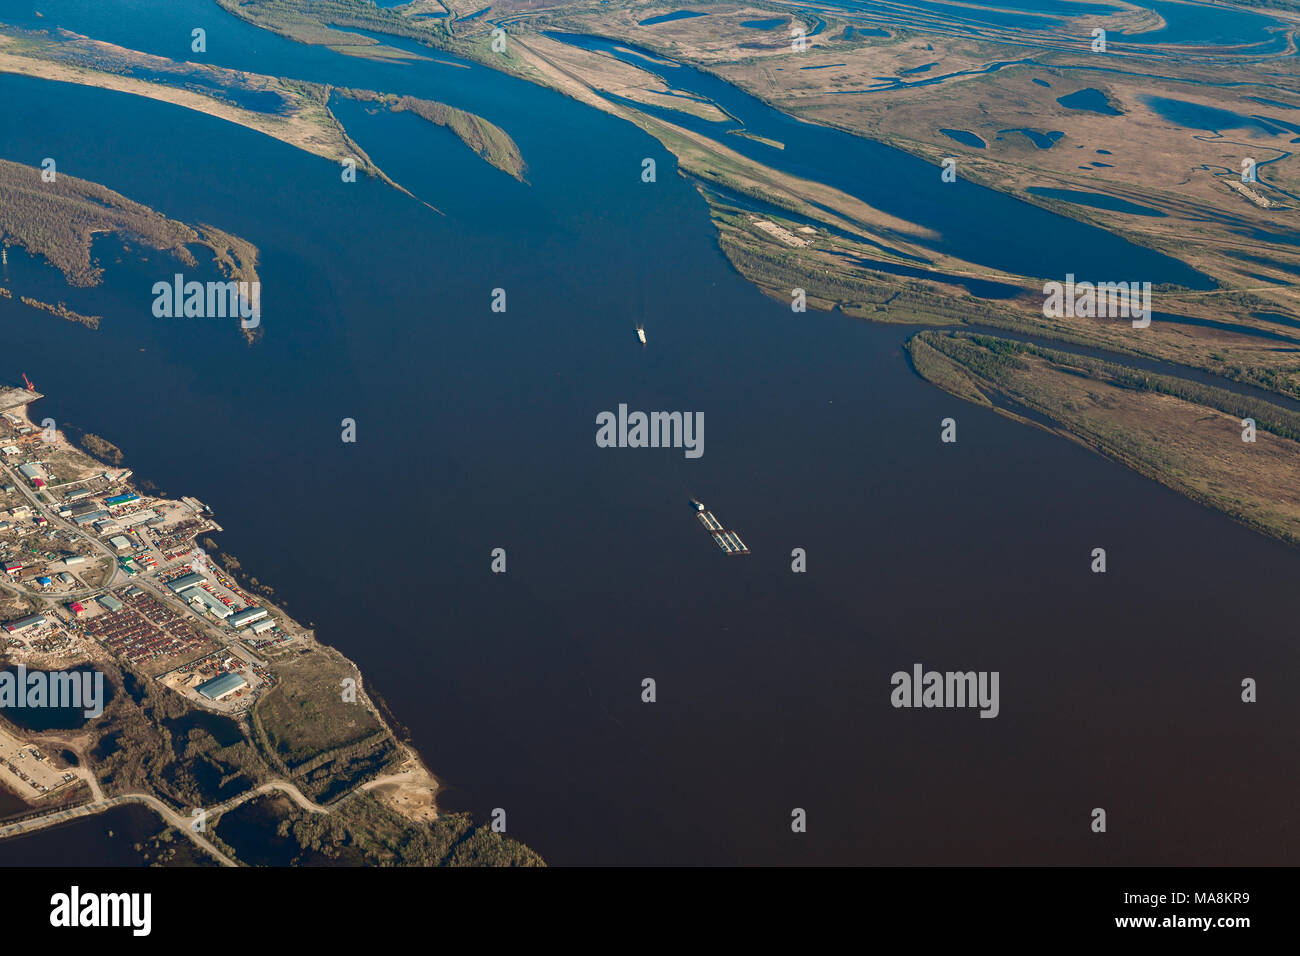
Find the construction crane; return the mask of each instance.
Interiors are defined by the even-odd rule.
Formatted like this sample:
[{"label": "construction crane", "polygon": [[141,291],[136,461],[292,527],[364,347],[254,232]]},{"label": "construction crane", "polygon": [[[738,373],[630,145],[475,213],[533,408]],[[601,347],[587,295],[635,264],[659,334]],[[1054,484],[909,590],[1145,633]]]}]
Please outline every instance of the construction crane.
[{"label": "construction crane", "polygon": [[25,385],[27,390],[34,392],[37,390],[33,382],[23,373],[23,377]]}]

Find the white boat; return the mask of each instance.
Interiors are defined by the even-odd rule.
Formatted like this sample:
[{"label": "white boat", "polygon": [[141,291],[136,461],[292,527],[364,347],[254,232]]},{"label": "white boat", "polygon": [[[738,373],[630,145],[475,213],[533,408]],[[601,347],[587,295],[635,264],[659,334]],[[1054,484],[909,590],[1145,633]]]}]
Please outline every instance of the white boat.
[{"label": "white boat", "polygon": [[637,326],[636,332],[639,340],[643,346],[646,344],[646,338],[645,333],[642,327]]}]

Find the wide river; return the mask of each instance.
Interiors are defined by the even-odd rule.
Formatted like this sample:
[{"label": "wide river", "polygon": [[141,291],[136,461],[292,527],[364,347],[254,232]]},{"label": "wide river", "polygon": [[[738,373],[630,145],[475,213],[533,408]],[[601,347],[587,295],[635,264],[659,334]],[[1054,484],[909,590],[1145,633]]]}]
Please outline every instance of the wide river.
[{"label": "wide river", "polygon": [[[1294,862],[1300,841],[1294,806],[1300,673],[1292,628],[1300,615],[1300,555],[1066,441],[951,398],[914,375],[900,347],[911,331],[822,313],[795,314],[740,279],[721,253],[703,200],[658,144],[634,127],[571,100],[478,66],[367,63],[263,33],[199,0],[49,2],[38,21],[25,3],[0,2],[0,21],[73,30],[161,55],[188,59],[191,28],[207,28],[209,62],[252,71],[425,96],[481,113],[513,134],[529,166],[524,185],[483,164],[446,131],[344,102],[338,113],[375,161],[444,216],[372,179],[343,184],[337,165],[213,118],[116,93],[0,76],[0,157],[37,165],[43,157],[183,221],[213,223],[260,246],[265,338],[249,348],[229,322],[153,318],[150,285],[175,271],[164,258],[98,242],[105,284],[71,291],[47,265],[10,251],[11,287],[105,317],[97,332],[0,300],[5,380],[26,372],[48,396],[34,410],[112,439],[142,478],[210,503],[225,528],[221,543],[361,668],[445,784],[442,806],[483,816],[504,807],[510,831],[555,864],[1258,863]],[[890,707],[890,675],[918,663],[932,669],[1000,671],[1000,715]],[[1064,272],[1074,256],[1122,267],[1132,247],[1020,203],[972,196],[1003,214],[988,254],[1009,258],[1027,245],[1017,227],[1052,221],[1063,230],[1036,260]],[[595,447],[595,416],[619,406],[704,412],[705,453]],[[76,860],[115,863],[139,821],[114,831],[92,823],[0,845],[0,863],[60,860],[77,832]],[[689,496],[702,498],[754,552],[725,558],[688,511]],[[1239,702],[1242,677],[1260,681],[1260,704]],[[1089,832],[1092,808],[1108,809],[1110,833]],[[1089,573],[1092,548],[1107,548],[1109,573]],[[939,421],[957,418],[959,442],[939,442]],[[658,183],[639,181],[643,157],[659,159]],[[490,551],[506,548],[508,573],[490,573]],[[977,230],[952,226],[944,241],[963,246]],[[358,442],[340,442],[342,418],[357,420]],[[790,572],[794,547],[807,550],[808,573]],[[808,832],[791,833],[792,809],[808,811]],[[901,153],[868,147],[910,177]],[[507,312],[490,311],[492,289],[507,289]],[[640,701],[644,677],[657,681],[657,703]]]}]

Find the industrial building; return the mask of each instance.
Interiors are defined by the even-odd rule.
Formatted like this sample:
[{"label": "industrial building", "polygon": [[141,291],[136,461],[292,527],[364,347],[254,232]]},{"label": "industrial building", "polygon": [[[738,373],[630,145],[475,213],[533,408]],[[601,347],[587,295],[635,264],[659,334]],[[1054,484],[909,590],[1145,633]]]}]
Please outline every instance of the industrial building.
[{"label": "industrial building", "polygon": [[130,540],[124,536],[120,535],[116,535],[109,540],[110,545],[119,551],[131,550],[134,546]]},{"label": "industrial building", "polygon": [[211,679],[199,685],[196,689],[198,693],[210,700],[219,700],[249,685],[247,680],[237,673],[225,673]]},{"label": "industrial building", "polygon": [[5,629],[12,634],[16,634],[28,629],[42,625],[46,623],[46,618],[38,614],[36,614],[4,625]]},{"label": "industrial building", "polygon": [[173,593],[180,594],[186,590],[207,582],[208,579],[203,575],[196,572],[188,574],[169,582],[168,586]]},{"label": "industrial building", "polygon": [[104,503],[110,507],[139,500],[137,495],[133,493],[126,493],[107,497]]},{"label": "industrial building", "polygon": [[187,589],[184,596],[193,604],[197,606],[205,606],[217,617],[224,620],[230,617],[233,613],[231,609],[207,591],[198,587]]},{"label": "industrial building", "polygon": [[157,522],[161,520],[155,511],[150,509],[145,509],[138,512],[118,518],[117,520],[121,527],[126,528],[130,528],[140,524]]},{"label": "industrial building", "polygon": [[274,619],[267,617],[249,626],[249,630],[255,635],[260,635],[276,627]]},{"label": "industrial building", "polygon": [[108,611],[113,612],[121,610],[124,606],[123,602],[110,594],[104,594],[97,598],[98,603]]},{"label": "industrial building", "polygon": [[37,465],[30,463],[19,465],[19,473],[30,481],[34,481],[44,477],[40,469]]},{"label": "industrial building", "polygon": [[79,555],[75,555],[64,559],[64,565],[70,567],[79,565],[85,563],[86,559],[84,556]]},{"label": "industrial building", "polygon": [[73,508],[74,513],[72,518],[73,522],[79,526],[84,526],[110,517],[108,511],[101,509],[87,512],[78,516]]},{"label": "industrial building", "polygon": [[236,613],[230,617],[229,622],[232,627],[240,627],[244,625],[258,621],[268,616],[268,612],[263,609],[256,607],[250,607]]}]

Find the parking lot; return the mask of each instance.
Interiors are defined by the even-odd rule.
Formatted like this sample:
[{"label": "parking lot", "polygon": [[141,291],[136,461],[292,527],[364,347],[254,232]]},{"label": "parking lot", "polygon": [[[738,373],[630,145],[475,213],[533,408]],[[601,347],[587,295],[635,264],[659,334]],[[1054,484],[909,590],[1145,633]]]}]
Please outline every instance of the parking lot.
[{"label": "parking lot", "polygon": [[8,788],[30,801],[41,797],[74,779],[73,774],[54,767],[39,748],[18,739],[0,726],[0,775]]}]

